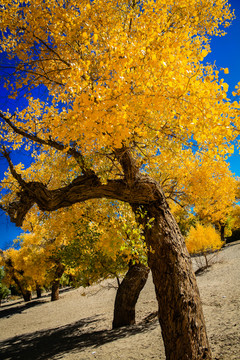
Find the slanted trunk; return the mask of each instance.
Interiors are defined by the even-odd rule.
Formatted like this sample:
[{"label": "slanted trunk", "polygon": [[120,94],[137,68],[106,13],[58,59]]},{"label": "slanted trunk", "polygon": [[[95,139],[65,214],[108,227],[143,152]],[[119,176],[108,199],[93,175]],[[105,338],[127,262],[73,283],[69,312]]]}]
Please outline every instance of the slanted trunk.
[{"label": "slanted trunk", "polygon": [[129,269],[119,287],[116,296],[115,300],[114,311],[113,328],[118,328],[123,326],[130,325],[135,323],[135,307],[140,293],[146,283],[149,271],[149,268],[144,265],[139,263],[134,265],[130,264]]},{"label": "slanted trunk", "polygon": [[[24,301],[27,302],[32,300],[32,295],[31,291],[27,290],[26,289],[26,285],[24,280],[22,281],[21,281],[15,276],[14,271],[12,274],[12,278],[15,283],[20,291],[22,296],[23,296]],[[15,270],[11,270],[13,271]]]},{"label": "slanted trunk", "polygon": [[53,281],[52,284],[51,301],[54,301],[59,300],[59,294],[60,280],[63,274],[65,268],[64,267],[62,264],[58,264],[56,269],[55,272],[55,276]]},{"label": "slanted trunk", "polygon": [[[142,221],[140,216],[136,218],[146,225],[149,219],[154,219],[149,226],[145,226],[145,237],[147,245],[149,248],[148,262],[152,273],[159,308],[158,315],[165,347],[166,360],[193,360],[212,359],[208,341],[199,293],[197,286],[195,275],[192,268],[191,260],[178,226],[175,220],[171,214],[164,196],[160,191],[160,201],[149,205],[145,205],[141,207],[142,212],[147,214]],[[133,205],[133,210],[137,213],[137,207]]]}]

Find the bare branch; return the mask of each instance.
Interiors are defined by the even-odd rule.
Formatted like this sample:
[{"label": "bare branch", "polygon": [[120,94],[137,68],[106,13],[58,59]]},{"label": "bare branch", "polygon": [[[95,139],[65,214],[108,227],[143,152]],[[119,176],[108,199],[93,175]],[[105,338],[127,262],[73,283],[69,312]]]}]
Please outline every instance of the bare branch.
[{"label": "bare branch", "polygon": [[19,29],[27,32],[27,33],[31,33],[31,35],[36,39],[43,45],[52,53],[56,55],[59,60],[70,68],[71,67],[69,62],[65,61],[67,60],[62,59],[58,52],[56,51],[51,47],[42,39],[32,32],[32,34],[31,31],[30,31],[25,27],[20,27]]}]

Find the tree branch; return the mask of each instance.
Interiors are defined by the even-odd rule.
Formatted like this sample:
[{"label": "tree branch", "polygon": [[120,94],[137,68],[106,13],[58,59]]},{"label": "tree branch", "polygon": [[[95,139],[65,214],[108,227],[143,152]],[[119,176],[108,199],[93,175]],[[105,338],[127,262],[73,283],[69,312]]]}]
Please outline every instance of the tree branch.
[{"label": "tree branch", "polygon": [[47,186],[39,182],[33,182],[25,183],[24,188],[18,194],[18,200],[7,205],[2,205],[0,206],[4,211],[8,213],[11,219],[17,226],[21,226],[25,216],[34,204],[37,204],[40,210],[45,211],[52,211],[91,199],[98,199],[102,198],[113,199],[122,201],[137,205],[142,204],[148,204],[157,201],[162,201],[163,195],[156,182],[150,178],[142,175],[135,184],[131,187],[123,179],[111,180],[106,184],[102,184],[100,180],[93,171],[91,174],[79,176],[67,186],[57,189],[51,190],[47,189]]},{"label": "tree branch", "polygon": [[115,153],[116,157],[120,164],[123,170],[125,179],[130,186],[131,186],[135,183],[138,178],[140,174],[139,169],[136,164],[136,162],[132,156],[129,148],[123,146],[123,147],[119,149],[115,149]]},{"label": "tree branch", "polygon": [[26,183],[23,179],[20,174],[17,173],[12,162],[8,152],[6,150],[5,146],[2,146],[2,150],[0,150],[0,151],[2,154],[6,159],[9,165],[10,170],[13,177],[16,179],[20,186],[25,187]]},{"label": "tree branch", "polygon": [[42,39],[39,37],[33,32],[32,32],[25,27],[23,26],[21,27],[19,27],[19,29],[25,31],[29,34],[31,35],[36,39],[49,50],[49,52],[53,53],[59,60],[60,61],[66,65],[70,68],[70,63],[63,59],[61,57],[57,51],[56,51]]},{"label": "tree branch", "polygon": [[[18,182],[22,189],[16,195],[16,201],[6,205],[0,205],[0,208],[9,214],[10,218],[17,226],[21,226],[26,215],[33,205],[37,204],[40,210],[45,211],[52,211],[91,199],[98,199],[102,198],[113,199],[127,202],[132,205],[140,205],[158,201],[162,202],[164,197],[162,191],[157,182],[145,175],[141,174],[131,153],[129,148],[123,147],[120,149],[115,149],[115,154],[124,172],[124,179],[109,180],[107,184],[103,184],[93,170],[87,170],[84,174],[79,176],[68,185],[57,189],[49,190],[45,184],[36,181],[28,182],[22,179],[21,175],[17,173],[5,148],[4,147],[3,153],[9,164],[11,172],[14,177]],[[21,129],[17,128],[10,120],[0,113],[0,117],[17,133],[38,143],[54,147],[59,150],[63,150],[67,147],[51,139],[47,140],[41,139],[36,135],[30,134]],[[67,152],[77,158],[82,158],[81,154],[73,148]]]},{"label": "tree branch", "polygon": [[[7,118],[4,114],[0,112],[0,117],[4,120],[6,124],[8,124],[15,133],[20,135],[39,144],[48,146],[57,149],[55,150],[63,151],[67,149],[67,146],[64,145],[50,138],[47,140],[41,138],[36,135],[28,133],[28,132],[14,125],[10,118]],[[74,148],[75,147],[71,147],[67,150],[67,154],[74,157],[80,165],[83,172],[83,173],[87,173],[89,171],[88,170],[85,165],[84,159],[81,153]]]}]

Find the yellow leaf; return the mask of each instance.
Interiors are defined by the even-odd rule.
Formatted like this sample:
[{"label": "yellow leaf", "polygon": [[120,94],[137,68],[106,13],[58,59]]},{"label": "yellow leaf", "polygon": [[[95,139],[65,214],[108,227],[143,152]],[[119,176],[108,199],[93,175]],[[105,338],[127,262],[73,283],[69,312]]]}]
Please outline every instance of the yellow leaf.
[{"label": "yellow leaf", "polygon": [[227,83],[223,83],[222,86],[225,92],[229,91],[228,90],[228,86],[229,87]]},{"label": "yellow leaf", "polygon": [[96,42],[97,42],[98,38],[98,34],[95,33],[93,36],[93,41]]},{"label": "yellow leaf", "polygon": [[205,49],[203,50],[202,50],[201,54],[203,58],[207,56],[208,55],[208,51]]}]

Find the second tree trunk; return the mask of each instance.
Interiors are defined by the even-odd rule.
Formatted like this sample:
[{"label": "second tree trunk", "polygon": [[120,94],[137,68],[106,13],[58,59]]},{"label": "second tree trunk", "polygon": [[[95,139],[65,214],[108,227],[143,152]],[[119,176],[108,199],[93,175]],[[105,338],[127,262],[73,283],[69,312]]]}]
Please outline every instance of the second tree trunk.
[{"label": "second tree trunk", "polygon": [[135,323],[135,307],[140,293],[146,283],[149,272],[149,268],[142,264],[139,263],[134,265],[130,264],[129,269],[121,283],[116,294],[114,310],[113,328],[118,328],[122,326],[130,325]]}]

